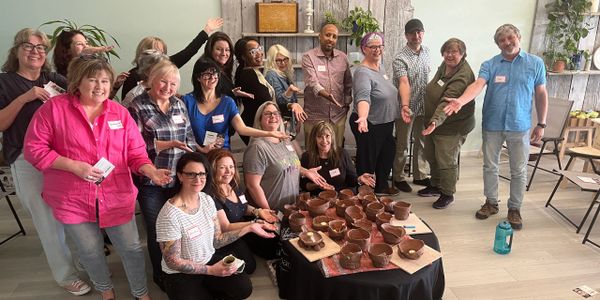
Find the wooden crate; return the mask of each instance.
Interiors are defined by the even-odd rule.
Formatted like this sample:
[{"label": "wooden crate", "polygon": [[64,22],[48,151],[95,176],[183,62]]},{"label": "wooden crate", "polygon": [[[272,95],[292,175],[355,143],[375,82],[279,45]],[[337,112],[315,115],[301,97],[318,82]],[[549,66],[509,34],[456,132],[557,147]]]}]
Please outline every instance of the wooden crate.
[{"label": "wooden crate", "polygon": [[256,3],[256,27],[258,33],[298,33],[298,6],[297,2],[291,2],[289,3]]}]

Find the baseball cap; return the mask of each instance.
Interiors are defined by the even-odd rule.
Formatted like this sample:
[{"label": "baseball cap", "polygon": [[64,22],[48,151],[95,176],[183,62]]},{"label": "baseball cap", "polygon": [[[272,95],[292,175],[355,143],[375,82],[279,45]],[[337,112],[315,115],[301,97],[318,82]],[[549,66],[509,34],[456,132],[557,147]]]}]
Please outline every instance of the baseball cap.
[{"label": "baseball cap", "polygon": [[416,31],[424,31],[424,27],[422,22],[418,19],[412,19],[408,21],[405,26],[405,33],[412,33]]}]

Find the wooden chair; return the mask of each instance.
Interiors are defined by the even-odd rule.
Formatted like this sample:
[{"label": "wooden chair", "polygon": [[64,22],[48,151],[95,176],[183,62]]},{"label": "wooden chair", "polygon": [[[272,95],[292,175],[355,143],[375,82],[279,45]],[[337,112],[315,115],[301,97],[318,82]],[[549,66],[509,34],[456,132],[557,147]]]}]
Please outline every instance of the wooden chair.
[{"label": "wooden chair", "polygon": [[[10,240],[18,236],[19,234],[26,235],[26,232],[16,211],[10,199],[10,195],[15,195],[15,190],[11,188],[7,188],[0,179],[0,198],[4,198],[7,202],[12,213],[19,228],[19,231],[18,231],[1,241],[0,244],[1,245]],[[9,174],[6,174],[4,171],[0,170],[0,175],[4,175],[9,176]]]}]

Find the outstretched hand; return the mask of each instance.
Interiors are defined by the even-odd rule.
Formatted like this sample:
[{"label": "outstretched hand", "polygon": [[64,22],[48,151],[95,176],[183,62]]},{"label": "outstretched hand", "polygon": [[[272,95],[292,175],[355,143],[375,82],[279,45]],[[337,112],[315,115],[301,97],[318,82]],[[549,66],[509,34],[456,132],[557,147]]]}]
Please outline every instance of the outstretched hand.
[{"label": "outstretched hand", "polygon": [[435,130],[436,126],[435,122],[431,122],[428,127],[423,130],[422,131],[422,135],[425,136],[429,135],[430,134]]}]

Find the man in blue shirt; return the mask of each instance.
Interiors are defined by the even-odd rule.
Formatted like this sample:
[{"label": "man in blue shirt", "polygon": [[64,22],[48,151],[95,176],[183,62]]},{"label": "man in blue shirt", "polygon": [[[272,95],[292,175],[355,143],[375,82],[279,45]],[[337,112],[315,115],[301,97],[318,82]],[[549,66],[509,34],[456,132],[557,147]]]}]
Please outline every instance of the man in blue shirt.
[{"label": "man in blue shirt", "polygon": [[[521,34],[518,28],[510,24],[499,26],[493,38],[502,52],[481,65],[478,79],[468,87],[459,98],[446,99],[449,103],[444,109],[447,115],[455,114],[465,104],[473,99],[487,86],[483,107],[482,128],[484,164],[483,168],[485,203],[476,213],[477,219],[486,219],[490,216],[498,213],[498,164],[503,142],[508,146],[511,178],[508,205],[508,220],[514,229],[522,229],[522,221],[520,212],[526,185],[530,137],[532,141],[537,142],[543,137],[546,119],[548,101],[545,83],[545,67],[541,58],[521,50],[520,45]],[[535,102],[539,123],[534,127],[530,136],[532,105],[532,96]]]}]

